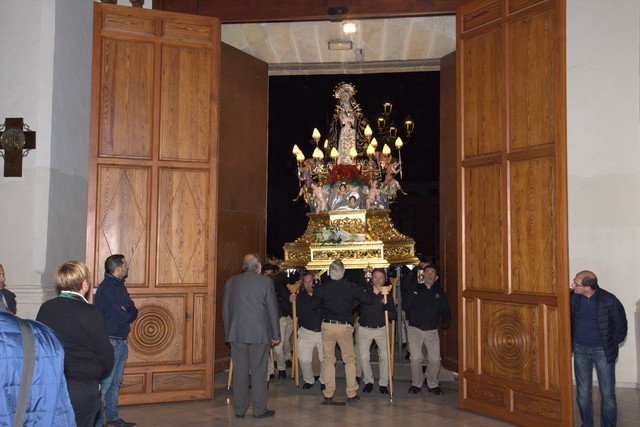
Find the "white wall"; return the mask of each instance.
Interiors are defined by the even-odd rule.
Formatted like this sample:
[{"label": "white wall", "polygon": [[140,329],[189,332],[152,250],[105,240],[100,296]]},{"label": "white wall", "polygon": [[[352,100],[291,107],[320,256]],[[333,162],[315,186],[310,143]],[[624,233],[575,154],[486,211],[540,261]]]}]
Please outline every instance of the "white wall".
[{"label": "white wall", "polygon": [[36,132],[36,146],[23,161],[23,178],[4,178],[4,162],[0,160],[0,232],[3,244],[0,253],[0,260],[7,274],[7,286],[18,295],[18,313],[24,317],[34,317],[32,309],[22,304],[26,299],[39,299],[42,292],[43,274],[46,268],[46,238],[47,230],[51,134],[53,51],[55,24],[55,1],[26,0],[22,1],[1,0],[0,25],[0,50],[4,57],[0,71],[0,121],[7,117],[23,117],[25,122]]},{"label": "white wall", "polygon": [[617,0],[615,4],[594,0],[567,0],[567,114],[570,270],[572,275],[583,269],[593,270],[598,276],[601,286],[616,295],[624,305],[629,323],[628,337],[621,348],[616,370],[618,385],[636,387],[640,381],[638,377],[638,311],[640,296],[640,128],[639,88],[640,72],[639,61],[640,13],[638,0]]}]

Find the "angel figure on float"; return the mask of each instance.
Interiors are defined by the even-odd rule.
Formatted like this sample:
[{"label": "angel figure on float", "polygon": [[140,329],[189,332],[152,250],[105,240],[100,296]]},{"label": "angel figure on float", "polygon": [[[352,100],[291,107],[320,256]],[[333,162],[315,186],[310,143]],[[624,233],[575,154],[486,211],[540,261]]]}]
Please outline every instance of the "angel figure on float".
[{"label": "angel figure on float", "polygon": [[402,188],[399,182],[395,179],[393,174],[387,173],[380,189],[380,193],[384,195],[387,199],[390,204],[395,198],[398,191],[404,195],[408,195]]},{"label": "angel figure on float", "polygon": [[325,193],[321,185],[313,181],[311,184],[312,195],[313,193],[312,201],[314,202],[315,208],[315,213],[323,212],[327,210],[327,203]]},{"label": "angel figure on float", "polygon": [[380,193],[378,188],[379,184],[378,181],[373,181],[370,185],[366,200],[365,201],[366,205],[366,209],[373,209],[377,208],[380,201],[379,197]]}]

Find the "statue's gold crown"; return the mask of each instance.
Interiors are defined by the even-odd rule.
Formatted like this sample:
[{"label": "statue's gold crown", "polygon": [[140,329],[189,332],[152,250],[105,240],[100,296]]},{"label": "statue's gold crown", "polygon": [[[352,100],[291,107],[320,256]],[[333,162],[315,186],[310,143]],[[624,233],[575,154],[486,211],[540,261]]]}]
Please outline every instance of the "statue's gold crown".
[{"label": "statue's gold crown", "polygon": [[334,98],[335,98],[339,99],[342,92],[347,91],[350,95],[352,98],[357,92],[353,84],[349,83],[341,82],[335,88],[333,94]]}]

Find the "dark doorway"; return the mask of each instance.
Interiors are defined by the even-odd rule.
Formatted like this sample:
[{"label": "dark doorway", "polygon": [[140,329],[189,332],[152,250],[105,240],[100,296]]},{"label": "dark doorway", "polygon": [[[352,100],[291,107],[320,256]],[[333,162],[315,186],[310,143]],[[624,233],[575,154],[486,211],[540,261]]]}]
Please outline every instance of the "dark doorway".
[{"label": "dark doorway", "polygon": [[267,247],[267,254],[283,258],[283,245],[298,238],[306,229],[308,208],[302,200],[293,202],[299,190],[296,174],[297,168],[292,149],[295,143],[309,159],[315,146],[311,136],[314,127],[322,133],[321,144],[326,137],[336,101],[333,97],[333,90],[341,82],[353,83],[357,91],[355,97],[375,131],[376,118],[381,115],[384,102],[393,102],[392,117],[400,127],[407,116],[411,116],[415,123],[414,134],[402,150],[403,176],[401,183],[408,195],[400,195],[391,208],[391,216],[397,229],[416,241],[416,252],[435,257],[439,256],[439,220],[438,215],[439,181],[439,72],[413,72],[377,74],[298,76],[272,76],[269,80],[269,139],[268,170]]}]

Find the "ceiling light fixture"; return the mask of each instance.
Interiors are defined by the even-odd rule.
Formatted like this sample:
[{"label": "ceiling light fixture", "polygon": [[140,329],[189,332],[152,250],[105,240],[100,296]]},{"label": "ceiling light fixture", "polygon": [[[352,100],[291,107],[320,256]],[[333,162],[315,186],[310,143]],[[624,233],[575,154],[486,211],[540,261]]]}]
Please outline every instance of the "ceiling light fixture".
[{"label": "ceiling light fixture", "polygon": [[345,34],[355,34],[357,30],[355,22],[351,21],[347,21],[343,23],[343,25],[342,29]]},{"label": "ceiling light fixture", "polygon": [[329,50],[351,50],[353,47],[353,42],[351,41],[333,40],[335,41],[330,41],[328,42],[328,46]]}]

